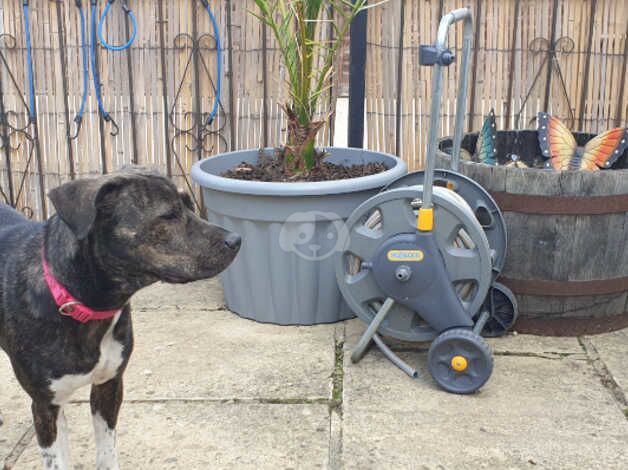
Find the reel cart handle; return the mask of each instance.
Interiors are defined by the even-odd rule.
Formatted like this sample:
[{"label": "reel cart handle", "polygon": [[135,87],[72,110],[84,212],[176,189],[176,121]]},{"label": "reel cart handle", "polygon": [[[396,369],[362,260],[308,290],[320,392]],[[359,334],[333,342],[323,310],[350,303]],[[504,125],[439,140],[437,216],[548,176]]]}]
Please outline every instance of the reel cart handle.
[{"label": "reel cart handle", "polygon": [[452,170],[458,171],[459,159],[465,115],[469,70],[469,63],[473,33],[472,14],[470,8],[460,8],[449,13],[441,19],[438,30],[436,43],[432,46],[420,46],[420,61],[421,65],[435,66],[433,78],[431,111],[430,112],[430,128],[428,137],[423,194],[423,203],[419,213],[417,228],[422,231],[431,231],[433,227],[432,194],[439,127],[439,117],[442,95],[443,67],[450,65],[454,60],[454,55],[446,46],[450,26],[459,21],[464,21],[463,45],[461,71],[461,75],[457,97],[455,125],[452,159]]}]

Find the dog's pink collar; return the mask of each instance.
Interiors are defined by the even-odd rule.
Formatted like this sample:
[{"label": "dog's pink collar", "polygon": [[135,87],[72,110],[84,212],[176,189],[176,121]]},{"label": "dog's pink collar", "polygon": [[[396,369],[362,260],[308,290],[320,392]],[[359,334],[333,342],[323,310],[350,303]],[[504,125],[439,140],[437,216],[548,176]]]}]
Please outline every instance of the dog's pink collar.
[{"label": "dog's pink collar", "polygon": [[58,308],[60,315],[68,316],[82,323],[86,323],[90,321],[107,319],[113,317],[122,311],[122,309],[105,311],[96,311],[86,306],[71,295],[64,286],[60,284],[52,274],[42,249],[42,263],[44,275],[46,282]]}]

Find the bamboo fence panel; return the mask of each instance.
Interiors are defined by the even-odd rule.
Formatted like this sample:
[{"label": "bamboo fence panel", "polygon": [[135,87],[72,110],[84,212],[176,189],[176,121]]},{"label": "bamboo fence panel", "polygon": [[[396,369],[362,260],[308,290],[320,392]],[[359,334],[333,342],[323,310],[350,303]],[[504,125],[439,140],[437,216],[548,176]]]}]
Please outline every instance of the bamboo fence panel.
[{"label": "bamboo fence panel", "polygon": [[[419,66],[418,45],[434,43],[439,19],[443,13],[469,4],[474,13],[475,39],[473,47],[466,127],[470,131],[479,129],[490,108],[495,108],[498,129],[535,127],[536,112],[543,110],[557,115],[575,130],[597,133],[613,126],[627,125],[628,119],[628,100],[626,66],[628,23],[628,4],[621,0],[477,0],[470,2],[451,0],[428,1],[392,0],[386,6],[369,11],[366,89],[367,131],[367,147],[401,155],[412,169],[422,168],[429,121],[432,68]],[[453,134],[457,72],[457,62],[445,71],[440,121],[441,135]],[[555,57],[548,61],[548,45],[552,38],[552,24],[555,20],[553,40],[573,50],[558,50]],[[462,28],[458,27],[449,36],[450,47],[459,54],[462,43]],[[397,63],[401,57],[401,87],[397,82]],[[400,146],[395,141],[397,125],[400,130]],[[556,63],[560,66],[565,92],[562,86]],[[548,86],[547,68],[552,67]],[[539,51],[530,50],[534,41]],[[402,104],[394,111],[399,98]],[[403,36],[398,34],[403,24]],[[549,87],[547,106],[545,95]]]},{"label": "bamboo fence panel", "polygon": [[[74,117],[80,105],[83,90],[80,21],[74,2],[30,1],[38,139],[33,141],[34,125],[28,125],[28,99],[22,0],[6,0],[0,4],[0,50],[7,64],[0,63],[0,90],[6,119],[22,133],[0,124],[0,138],[7,140],[9,149],[0,148],[0,189],[8,193],[10,162],[14,197],[20,192],[18,208],[30,207],[36,217],[44,216],[45,191],[71,178],[99,174],[133,163],[153,167],[172,175],[178,185],[199,194],[189,179],[189,169],[199,159],[229,150],[276,145],[284,140],[286,123],[281,107],[289,98],[285,85],[285,70],[274,38],[249,11],[256,8],[252,0],[209,0],[219,24],[223,47],[223,86],[220,112],[212,125],[204,129],[202,122],[212,108],[216,78],[216,53],[211,23],[199,0],[129,0],[139,25],[138,36],[130,51],[114,52],[98,49],[99,70],[105,106],[120,127],[118,136],[110,136],[111,125],[100,120],[91,77],[82,128],[74,140],[67,136],[75,132]],[[368,23],[365,115],[367,147],[403,156],[412,170],[422,168],[429,121],[432,68],[419,66],[418,45],[433,43],[440,17],[447,11],[469,4],[473,10],[476,30],[471,68],[472,78],[468,101],[467,130],[478,130],[490,108],[495,108],[498,128],[533,127],[537,111],[546,110],[569,122],[572,128],[594,133],[628,123],[628,4],[623,0],[392,0],[368,11]],[[442,135],[452,134],[458,63],[446,69],[440,122]],[[119,5],[115,3],[103,29],[110,44],[125,42],[127,23]],[[326,117],[335,109],[335,101],[346,85],[346,74],[339,72],[320,103],[317,116]],[[546,45],[552,40],[568,45],[573,40],[573,51],[559,50],[551,58]],[[319,136],[319,146],[333,143],[333,119]],[[459,53],[463,38],[460,27],[449,38],[450,47]],[[332,29],[323,22],[319,30],[320,38],[329,38]],[[91,24],[89,1],[83,1],[88,28]],[[555,64],[560,66],[566,94]],[[346,49],[338,63],[346,64]],[[104,6],[104,0],[98,5],[98,16]]]},{"label": "bamboo fence panel", "polygon": [[[285,118],[280,105],[288,101],[281,56],[269,31],[264,45],[261,23],[248,12],[256,7],[252,1],[209,1],[219,24],[222,41],[223,85],[220,110],[213,125],[203,130],[202,122],[212,108],[216,83],[216,46],[209,17],[199,0],[131,0],[129,4],[138,19],[138,35],[131,49],[121,52],[110,52],[98,47],[97,56],[104,105],[119,127],[118,135],[110,136],[113,126],[100,120],[90,71],[88,96],[82,126],[75,140],[67,137],[76,130],[73,119],[80,106],[83,90],[82,36],[78,11],[73,2],[30,1],[30,16],[37,114],[44,183],[41,189],[28,113],[23,11],[21,0],[0,3],[0,49],[7,61],[7,67],[0,65],[1,88],[5,109],[10,111],[8,118],[14,127],[24,127],[28,135],[5,128],[13,148],[10,157],[12,180],[15,186],[23,185],[17,205],[30,208],[40,218],[44,213],[40,203],[42,192],[72,178],[105,173],[129,164],[150,166],[172,175],[178,185],[196,192],[188,177],[190,168],[198,159],[228,150],[278,145],[285,136]],[[105,23],[104,34],[110,44],[121,44],[128,38],[127,21],[118,5],[114,5]],[[335,107],[335,85],[322,97],[317,116],[326,118]],[[0,158],[0,187],[8,193],[7,157]],[[331,127],[327,125],[318,138],[320,146],[331,144]],[[91,9],[88,1],[84,2],[88,44],[90,40]],[[332,28],[324,22],[319,29],[320,39],[327,39]],[[97,21],[105,2],[99,2]],[[10,80],[9,72],[15,76],[16,88]]]}]

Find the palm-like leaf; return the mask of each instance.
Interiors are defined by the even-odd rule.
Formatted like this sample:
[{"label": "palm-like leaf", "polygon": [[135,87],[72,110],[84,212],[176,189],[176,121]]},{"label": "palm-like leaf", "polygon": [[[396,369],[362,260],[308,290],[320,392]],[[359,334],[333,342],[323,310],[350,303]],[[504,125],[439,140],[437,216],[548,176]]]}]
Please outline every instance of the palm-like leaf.
[{"label": "palm-like leaf", "polygon": [[[350,23],[360,11],[372,7],[367,5],[367,0],[357,0],[353,2],[349,0],[254,0],[260,12],[251,12],[271,29],[282,55],[286,70],[291,102],[284,107],[290,120],[296,121],[289,126],[288,147],[297,150],[288,160],[301,158],[305,161],[292,166],[298,171],[309,171],[316,163],[314,156],[314,141],[318,130],[322,127],[320,122],[314,122],[314,115],[319,99],[330,88],[329,84],[333,75],[333,60],[349,30]],[[334,33],[332,38],[325,40],[318,39],[318,26],[330,23]],[[333,20],[322,20],[324,11],[332,12]]]}]

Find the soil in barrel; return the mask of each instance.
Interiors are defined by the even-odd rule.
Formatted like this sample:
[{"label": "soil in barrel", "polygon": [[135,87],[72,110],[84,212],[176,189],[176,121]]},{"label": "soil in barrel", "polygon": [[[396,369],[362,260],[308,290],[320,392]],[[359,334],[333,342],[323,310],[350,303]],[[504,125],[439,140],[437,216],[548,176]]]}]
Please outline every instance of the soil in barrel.
[{"label": "soil in barrel", "polygon": [[389,169],[383,164],[378,162],[365,164],[358,164],[347,166],[339,165],[324,161],[319,165],[307,173],[295,175],[290,175],[285,172],[280,158],[273,156],[268,157],[260,157],[259,161],[255,164],[244,162],[241,163],[234,168],[221,174],[221,176],[234,179],[265,182],[315,182],[347,179],[377,174]]}]

